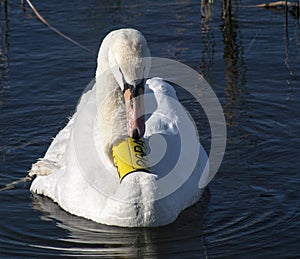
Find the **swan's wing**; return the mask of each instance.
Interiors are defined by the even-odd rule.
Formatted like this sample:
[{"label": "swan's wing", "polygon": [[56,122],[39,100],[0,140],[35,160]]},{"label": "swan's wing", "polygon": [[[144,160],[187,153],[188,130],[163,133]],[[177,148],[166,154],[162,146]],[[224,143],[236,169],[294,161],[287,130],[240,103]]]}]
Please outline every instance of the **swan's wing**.
[{"label": "swan's wing", "polygon": [[[65,127],[55,136],[43,158],[40,158],[37,162],[33,164],[29,172],[29,176],[40,175],[48,175],[57,170],[63,167],[65,163],[63,158],[70,138],[74,122],[74,115],[69,121]],[[92,87],[91,84],[94,84],[95,82],[93,79],[89,85],[88,85],[81,98],[76,110],[81,109],[82,106],[90,96]]]},{"label": "swan's wing", "polygon": [[[34,164],[30,172],[31,175],[37,175],[30,188],[31,191],[50,197],[68,211],[72,211],[70,207],[81,208],[84,199],[86,204],[90,193],[95,194],[95,189],[101,189],[103,185],[110,187],[112,186],[106,181],[107,170],[99,160],[97,150],[95,150],[94,142],[94,124],[97,112],[96,102],[95,87],[83,94],[77,107],[75,113],[67,126],[63,129],[58,134],[54,139],[43,159]],[[91,202],[98,202],[103,196],[89,200]],[[106,203],[100,202],[102,205]],[[116,172],[116,179],[118,179]],[[89,207],[93,208],[94,205]]]},{"label": "swan's wing", "polygon": [[149,158],[152,169],[159,173],[158,177],[163,177],[171,171],[175,171],[177,178],[184,177],[180,171],[184,171],[188,169],[193,171],[195,167],[199,167],[199,157],[201,156],[203,148],[199,142],[197,130],[193,120],[184,107],[180,103],[177,98],[174,88],[160,78],[153,78],[146,81],[145,96],[146,127],[145,138],[149,140],[150,151]]},{"label": "swan's wing", "polygon": [[157,190],[155,199],[157,200],[156,207],[158,213],[157,217],[163,221],[172,216],[176,218],[179,213],[184,209],[196,203],[201,196],[202,190],[201,183],[203,177],[208,169],[207,163],[208,159],[205,150],[199,142],[197,129],[191,117],[178,100],[174,88],[160,78],[154,78],[147,81],[145,89],[145,112],[149,114],[146,118],[146,127],[145,138],[150,148],[150,152],[148,157],[152,173],[157,174]]},{"label": "swan's wing", "polygon": [[31,170],[30,169],[29,174],[30,176],[39,175],[49,175],[55,170],[59,169],[62,165],[62,158],[65,151],[68,139],[69,139],[72,126],[73,122],[72,118],[65,127],[56,135],[43,158],[39,159],[36,163],[33,164]]},{"label": "swan's wing", "polygon": [[160,78],[154,78],[146,80],[145,92],[144,96],[145,102],[146,128],[145,136],[150,136],[156,134],[168,134],[174,135],[178,133],[178,129],[179,117],[182,111],[182,107],[179,102],[174,89],[171,85],[167,83]]}]

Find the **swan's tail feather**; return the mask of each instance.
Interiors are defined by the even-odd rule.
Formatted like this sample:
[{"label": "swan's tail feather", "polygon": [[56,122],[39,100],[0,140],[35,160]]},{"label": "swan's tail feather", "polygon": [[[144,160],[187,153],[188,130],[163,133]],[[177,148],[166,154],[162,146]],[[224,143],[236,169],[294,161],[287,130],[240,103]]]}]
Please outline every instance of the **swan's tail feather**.
[{"label": "swan's tail feather", "polygon": [[32,165],[32,167],[28,174],[30,177],[37,176],[46,176],[51,174],[52,172],[61,168],[60,164],[58,162],[46,159],[40,159],[39,161]]}]

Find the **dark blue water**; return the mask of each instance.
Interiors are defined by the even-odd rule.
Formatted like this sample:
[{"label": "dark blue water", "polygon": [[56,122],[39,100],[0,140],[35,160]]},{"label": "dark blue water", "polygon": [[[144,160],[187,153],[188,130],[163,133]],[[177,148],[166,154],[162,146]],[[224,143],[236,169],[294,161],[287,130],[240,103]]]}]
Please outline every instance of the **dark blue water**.
[{"label": "dark blue water", "polygon": [[[7,7],[0,1],[0,187],[25,176],[33,163],[44,154],[53,137],[64,126],[76,107],[77,101],[85,87],[94,76],[97,52],[100,42],[109,31],[123,27],[133,27],[141,30],[147,39],[153,56],[175,59],[188,65],[203,75],[213,88],[223,107],[227,123],[228,136],[226,154],[218,173],[209,186],[199,204],[183,213],[176,222],[168,226],[154,229],[130,229],[105,226],[67,214],[49,199],[33,195],[29,191],[29,184],[20,184],[14,189],[0,192],[0,258],[33,257],[82,256],[116,258],[300,258],[300,176],[299,172],[300,80],[300,23],[290,12],[286,18],[282,10],[267,10],[250,7],[260,1],[233,1],[231,19],[222,19],[220,1],[211,4],[211,13],[209,19],[201,19],[199,1],[92,1],[74,1],[34,1],[35,5],[48,22],[95,53],[90,53],[67,41],[42,24],[30,10],[23,11],[16,3],[9,2]],[[180,97],[191,112],[199,129],[200,138],[209,152],[210,131],[202,120],[205,116],[199,112],[188,95],[181,93]]]}]

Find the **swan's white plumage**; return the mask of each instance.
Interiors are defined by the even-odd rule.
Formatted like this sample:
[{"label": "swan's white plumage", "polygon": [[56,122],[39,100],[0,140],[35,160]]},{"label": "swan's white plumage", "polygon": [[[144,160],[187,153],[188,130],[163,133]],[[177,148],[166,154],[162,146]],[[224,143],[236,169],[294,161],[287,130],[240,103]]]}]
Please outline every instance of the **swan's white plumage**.
[{"label": "swan's white plumage", "polygon": [[[207,155],[198,141],[197,133],[192,121],[184,119],[185,110],[175,105],[177,98],[174,88],[159,78],[148,79],[145,88],[145,105],[151,113],[147,115],[145,138],[151,148],[150,157],[152,166],[152,174],[143,172],[132,173],[125,177],[120,185],[116,169],[113,164],[111,154],[111,147],[116,140],[126,135],[126,128],[124,106],[117,75],[112,72],[118,63],[123,64],[134,59],[129,68],[122,67],[128,81],[140,78],[147,72],[148,67],[141,69],[138,58],[150,56],[144,37],[138,31],[131,29],[123,29],[111,33],[104,39],[99,52],[96,81],[92,89],[83,94],[76,111],[65,128],[60,131],[53,141],[44,157],[32,166],[31,173],[38,175],[31,185],[31,191],[51,198],[67,211],[73,214],[84,217],[103,224],[133,227],[138,226],[156,226],[168,224],[175,220],[181,211],[198,201],[201,196],[201,191],[198,187],[201,176],[206,169]],[[191,142],[194,150],[182,150],[186,152],[199,151],[199,156],[191,175],[180,187],[164,197],[158,197],[164,187],[158,183],[178,161],[181,152],[180,143],[182,137],[179,129],[183,127],[193,128],[188,137]],[[162,151],[159,144],[156,147],[157,137],[162,135],[167,146],[166,153],[157,159]],[[122,55],[115,55],[121,49]],[[129,47],[124,43],[130,42]]]}]

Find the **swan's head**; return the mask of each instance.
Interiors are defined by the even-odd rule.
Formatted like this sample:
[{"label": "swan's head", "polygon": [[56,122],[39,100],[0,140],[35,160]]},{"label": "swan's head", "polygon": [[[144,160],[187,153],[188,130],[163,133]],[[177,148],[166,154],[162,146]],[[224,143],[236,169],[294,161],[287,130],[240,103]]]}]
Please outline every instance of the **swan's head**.
[{"label": "swan's head", "polygon": [[144,37],[139,31],[132,29],[121,29],[109,33],[104,40],[100,49],[100,53],[98,63],[106,59],[106,69],[110,70],[121,91],[123,92],[124,96],[126,111],[127,127],[128,135],[133,138],[138,138],[142,137],[145,131],[144,110],[143,96],[144,92],[144,78],[147,78],[150,67],[150,53],[147,46],[147,43]]}]

